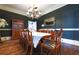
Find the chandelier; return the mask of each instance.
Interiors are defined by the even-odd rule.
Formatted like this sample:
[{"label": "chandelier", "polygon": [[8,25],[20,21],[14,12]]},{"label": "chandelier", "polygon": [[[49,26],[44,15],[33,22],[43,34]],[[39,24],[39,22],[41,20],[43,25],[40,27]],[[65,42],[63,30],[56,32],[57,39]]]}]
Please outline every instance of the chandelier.
[{"label": "chandelier", "polygon": [[41,16],[41,12],[37,9],[39,8],[33,5],[33,7],[28,8],[27,12],[26,13],[27,17],[34,19],[36,19],[40,17]]}]

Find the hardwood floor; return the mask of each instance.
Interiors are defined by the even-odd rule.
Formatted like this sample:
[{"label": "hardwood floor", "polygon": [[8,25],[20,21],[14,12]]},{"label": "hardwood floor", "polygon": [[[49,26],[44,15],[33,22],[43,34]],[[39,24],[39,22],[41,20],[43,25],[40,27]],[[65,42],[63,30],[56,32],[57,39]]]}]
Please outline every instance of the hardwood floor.
[{"label": "hardwood floor", "polygon": [[[62,43],[62,46],[61,51],[59,55],[79,55],[79,46],[75,46],[70,44],[64,43]],[[36,53],[35,55],[38,54],[36,55],[40,55],[40,53]],[[36,50],[36,52],[37,52],[37,51]],[[45,53],[45,55],[46,55],[46,54]]]},{"label": "hardwood floor", "polygon": [[[1,44],[0,45],[0,55],[25,55],[26,53],[25,52],[19,43],[19,41],[17,40],[12,40],[10,41],[5,42]],[[75,46],[70,44],[64,43],[62,43],[61,54],[59,55],[79,55],[79,46]],[[40,55],[40,49],[38,50],[34,51],[36,50],[33,50],[33,55]]]},{"label": "hardwood floor", "polygon": [[61,55],[79,55],[79,46],[75,46],[70,44],[64,43],[62,43]]},{"label": "hardwood floor", "polygon": [[19,40],[12,40],[8,41],[0,43],[0,55],[21,55],[25,54],[23,49],[22,48],[19,43]]}]

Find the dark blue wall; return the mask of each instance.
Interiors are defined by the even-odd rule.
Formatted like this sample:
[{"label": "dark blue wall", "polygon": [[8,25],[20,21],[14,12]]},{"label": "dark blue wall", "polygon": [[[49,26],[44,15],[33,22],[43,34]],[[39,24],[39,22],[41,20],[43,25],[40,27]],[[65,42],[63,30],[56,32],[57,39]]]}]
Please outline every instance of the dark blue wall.
[{"label": "dark blue wall", "polygon": [[[67,29],[71,28],[75,28],[73,29],[78,28],[79,28],[79,5],[77,4],[73,4],[71,5],[67,5],[61,8],[47,14],[40,18],[41,22],[42,21],[39,27],[42,28],[41,25],[45,19],[52,17],[55,17],[56,19],[56,25],[55,26],[51,26],[45,27],[43,28],[59,28],[63,27],[64,28],[69,28]],[[79,40],[79,31],[64,31],[63,36],[63,38],[71,39],[75,40]]]},{"label": "dark blue wall", "polygon": [[[36,21],[37,21],[38,25],[37,23],[38,26],[38,29],[43,28],[62,28],[60,27],[67,28],[79,28],[79,4],[73,4],[71,5],[67,5],[61,8],[51,12],[43,16],[37,20],[33,20]],[[0,18],[2,18],[6,19],[9,24],[10,25],[5,27],[8,28],[10,28],[10,30],[12,26],[11,23],[12,23],[11,20],[14,19],[23,19],[25,22],[25,28],[27,28],[28,24],[27,26],[28,23],[27,22],[29,19],[25,16],[21,15],[6,11],[2,10],[0,10]],[[79,40],[79,31],[64,31],[63,36],[63,38],[71,39],[75,40]],[[44,20],[48,18],[50,18],[51,17],[55,17],[56,19],[56,25],[54,26],[49,26],[41,27],[41,25],[42,25]],[[3,31],[3,35],[1,36],[7,36],[11,36],[11,31],[5,31],[6,32],[5,35],[4,35],[4,31]]]},{"label": "dark blue wall", "polygon": [[[1,29],[12,29],[12,19],[19,19],[24,20],[25,28],[27,28],[28,24],[27,26],[28,22],[27,24],[28,18],[25,16],[21,15],[7,11],[3,10],[0,9],[0,18],[2,18],[6,20],[9,25],[4,28],[0,28]],[[10,30],[1,30],[0,33],[1,31],[1,36],[11,36],[12,35],[12,31]]]},{"label": "dark blue wall", "polygon": [[[2,18],[6,20],[9,25],[4,28],[0,28],[1,29],[12,29],[12,20],[15,19],[19,19],[24,20],[24,26],[26,30],[28,26],[28,20],[29,20],[33,21],[37,21],[37,19],[33,19],[33,20],[32,19],[27,17],[23,15],[18,14],[11,12],[3,10],[0,9],[0,18]],[[2,32],[1,36],[12,36],[12,31],[10,30],[1,30],[1,34]],[[38,23],[37,25],[39,26]],[[37,28],[38,28],[38,27],[37,26]]]}]

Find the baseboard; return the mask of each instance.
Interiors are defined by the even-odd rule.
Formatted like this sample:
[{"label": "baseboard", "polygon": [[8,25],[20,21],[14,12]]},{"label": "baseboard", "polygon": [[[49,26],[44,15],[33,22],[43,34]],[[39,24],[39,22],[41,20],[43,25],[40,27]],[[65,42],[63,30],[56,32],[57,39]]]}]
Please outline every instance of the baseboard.
[{"label": "baseboard", "polygon": [[60,40],[64,43],[73,44],[71,45],[79,46],[79,41],[75,40],[74,40],[63,38]]}]

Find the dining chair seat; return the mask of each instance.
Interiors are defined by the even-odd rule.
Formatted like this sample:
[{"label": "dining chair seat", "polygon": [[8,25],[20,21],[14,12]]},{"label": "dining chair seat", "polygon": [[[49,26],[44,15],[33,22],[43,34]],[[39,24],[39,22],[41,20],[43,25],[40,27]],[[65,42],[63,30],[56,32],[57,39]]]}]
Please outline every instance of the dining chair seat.
[{"label": "dining chair seat", "polygon": [[51,43],[50,40],[46,40],[45,42],[44,40],[44,45],[48,47],[49,48],[55,48],[55,46],[56,46],[54,42]]}]

